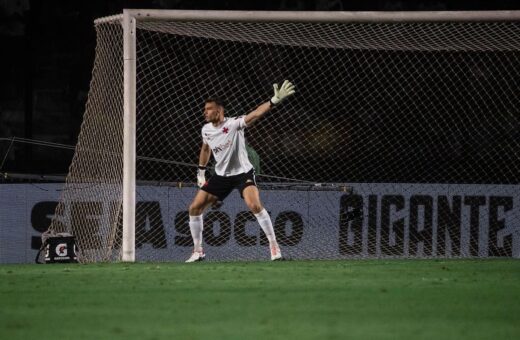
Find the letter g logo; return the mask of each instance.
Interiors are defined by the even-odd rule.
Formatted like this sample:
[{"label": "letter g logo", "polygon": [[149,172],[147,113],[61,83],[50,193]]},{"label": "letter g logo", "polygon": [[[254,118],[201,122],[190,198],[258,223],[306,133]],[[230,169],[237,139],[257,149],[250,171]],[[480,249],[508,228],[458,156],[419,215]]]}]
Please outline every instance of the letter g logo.
[{"label": "letter g logo", "polygon": [[65,243],[61,243],[57,245],[55,250],[57,255],[61,257],[66,256],[67,256],[67,244]]}]

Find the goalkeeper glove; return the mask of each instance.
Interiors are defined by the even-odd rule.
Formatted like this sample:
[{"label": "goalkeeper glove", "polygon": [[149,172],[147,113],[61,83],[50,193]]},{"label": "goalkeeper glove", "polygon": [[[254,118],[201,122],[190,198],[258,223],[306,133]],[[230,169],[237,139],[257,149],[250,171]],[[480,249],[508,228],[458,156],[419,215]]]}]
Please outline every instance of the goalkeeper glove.
[{"label": "goalkeeper glove", "polygon": [[199,187],[203,187],[206,182],[205,174],[206,168],[205,166],[199,166],[197,172],[197,183]]},{"label": "goalkeeper glove", "polygon": [[274,92],[274,96],[270,100],[273,106],[278,104],[286,98],[290,96],[295,93],[294,86],[292,83],[287,80],[285,80],[279,89],[278,84],[273,84]]}]

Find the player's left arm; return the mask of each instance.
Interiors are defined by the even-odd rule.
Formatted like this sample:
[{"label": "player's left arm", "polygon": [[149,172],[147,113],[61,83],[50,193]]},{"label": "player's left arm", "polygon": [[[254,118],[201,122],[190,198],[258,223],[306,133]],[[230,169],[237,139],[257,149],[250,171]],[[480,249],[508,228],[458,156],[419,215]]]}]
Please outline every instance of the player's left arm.
[{"label": "player's left arm", "polygon": [[249,127],[265,115],[272,107],[272,105],[270,101],[269,101],[262,104],[256,108],[256,109],[245,116],[244,119],[245,124]]},{"label": "player's left arm", "polygon": [[261,118],[273,107],[280,103],[286,98],[290,96],[295,93],[294,85],[286,79],[279,89],[278,84],[273,84],[274,91],[274,95],[269,101],[262,104],[256,108],[256,109],[245,116],[244,119],[245,124],[249,127]]}]

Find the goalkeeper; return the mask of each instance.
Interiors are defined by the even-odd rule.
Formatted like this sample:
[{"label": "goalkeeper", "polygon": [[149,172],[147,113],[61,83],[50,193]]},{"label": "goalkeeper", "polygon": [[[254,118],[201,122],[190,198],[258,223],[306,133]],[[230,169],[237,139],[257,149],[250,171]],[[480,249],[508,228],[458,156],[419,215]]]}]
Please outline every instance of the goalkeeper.
[{"label": "goalkeeper", "polygon": [[[210,98],[205,101],[204,114],[207,123],[202,127],[202,137],[203,141],[200,153],[197,181],[200,188],[192,202],[189,208],[189,225],[194,244],[194,248],[191,256],[186,262],[194,262],[203,260],[205,256],[202,246],[203,213],[206,208],[220,201],[221,202],[230,194],[233,189],[237,188],[248,207],[255,216],[269,241],[270,247],[271,260],[279,260],[282,256],[275,235],[270,217],[260,201],[259,191],[256,185],[254,168],[248,158],[244,134],[244,129],[250,126],[260,119],[270,110],[295,92],[293,83],[285,80],[281,86],[274,84],[274,96],[268,101],[262,104],[247,115],[234,118],[224,117],[224,105],[219,99]],[[215,175],[206,182],[205,175],[206,166],[212,153],[215,159]]]}]

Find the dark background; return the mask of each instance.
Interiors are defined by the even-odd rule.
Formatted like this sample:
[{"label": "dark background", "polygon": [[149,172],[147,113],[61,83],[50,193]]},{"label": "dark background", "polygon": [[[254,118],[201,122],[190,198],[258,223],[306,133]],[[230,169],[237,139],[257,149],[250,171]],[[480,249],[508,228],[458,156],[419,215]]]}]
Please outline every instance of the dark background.
[{"label": "dark background", "polygon": [[93,22],[95,18],[121,13],[123,8],[194,9],[273,10],[505,10],[520,9],[520,2],[513,0],[475,1],[437,1],[331,0],[275,0],[253,1],[222,1],[208,0],[194,1],[180,0],[128,1],[30,0],[0,0],[0,172],[9,172],[39,174],[65,174],[72,158],[72,150],[21,143],[11,143],[10,138],[16,137],[74,145],[78,136],[87,97],[93,64],[95,44],[95,33]]}]

